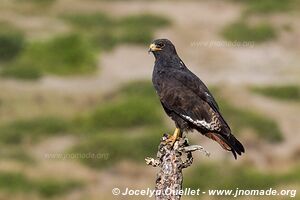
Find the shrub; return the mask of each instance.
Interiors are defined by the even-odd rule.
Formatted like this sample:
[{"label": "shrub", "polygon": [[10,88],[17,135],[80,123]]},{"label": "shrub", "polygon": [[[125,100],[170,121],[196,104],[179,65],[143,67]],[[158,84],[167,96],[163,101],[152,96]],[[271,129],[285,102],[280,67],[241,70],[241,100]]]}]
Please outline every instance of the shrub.
[{"label": "shrub", "polygon": [[92,72],[96,69],[96,61],[94,53],[92,48],[89,44],[85,39],[78,35],[70,34],[72,35],[68,35],[57,37],[45,42],[36,42],[29,45],[24,51],[18,60],[2,72],[2,76],[10,76],[18,78],[37,78],[44,74],[70,75],[75,74],[84,74]]},{"label": "shrub", "polygon": [[245,41],[264,42],[276,38],[276,33],[273,27],[267,23],[263,23],[256,25],[249,26],[247,23],[243,21],[239,21],[231,24],[228,26],[226,26],[222,33],[224,37],[228,40],[233,41],[241,41],[239,42]]},{"label": "shrub", "polygon": [[101,29],[105,29],[113,23],[111,18],[106,15],[107,14],[101,13],[93,13],[89,14],[82,14],[76,15],[78,14],[73,14],[63,15],[62,18],[68,22],[69,22],[78,28],[83,29],[81,28],[91,29],[95,29],[99,28]]},{"label": "shrub", "polygon": [[132,27],[139,27],[156,28],[166,26],[170,24],[170,21],[167,19],[163,17],[155,15],[147,14],[144,14],[140,15],[133,15],[129,16],[119,19],[119,25],[121,26]]},{"label": "shrub", "polygon": [[17,0],[19,4],[20,3],[34,3],[34,5],[41,6],[48,6],[54,3],[56,0]]},{"label": "shrub", "polygon": [[34,158],[29,155],[24,148],[20,147],[4,146],[6,145],[2,144],[2,150],[0,150],[0,155],[1,159],[5,159],[4,160],[8,159],[15,160],[25,163],[29,164],[33,164],[35,162]]},{"label": "shrub", "polygon": [[158,99],[150,82],[139,81],[130,83],[119,90],[112,96],[109,103],[104,103],[95,111],[90,112],[74,121],[80,127],[82,132],[92,133],[84,136],[85,139],[79,144],[70,150],[73,153],[78,153],[109,154],[108,159],[99,158],[101,159],[81,159],[82,162],[87,165],[96,168],[101,168],[112,165],[122,160],[129,159],[135,161],[141,161],[147,156],[154,155],[161,136],[166,130],[162,117],[162,109]]},{"label": "shrub", "polygon": [[92,42],[97,48],[108,50],[112,49],[115,45],[120,44],[126,43],[135,44],[148,44],[153,38],[153,34],[155,30],[161,27],[169,25],[170,21],[168,19],[159,16],[146,14],[129,16],[121,18],[113,18],[106,15],[102,13],[92,13],[94,14],[80,15],[64,15],[63,19],[70,23],[79,31],[85,34]]},{"label": "shrub", "polygon": [[[220,110],[226,120],[232,128],[233,134],[237,134],[243,129],[248,128],[253,129],[258,136],[267,140],[271,142],[279,142],[283,140],[283,135],[277,123],[272,119],[268,117],[249,109],[235,107],[223,98],[217,98],[219,104]],[[212,92],[218,97],[220,96],[216,87]]]},{"label": "shrub", "polygon": [[94,110],[88,113],[75,121],[76,124],[80,124],[87,130],[96,130],[112,128],[129,128],[143,126],[158,126],[162,124],[162,113],[160,104],[158,99],[155,94],[154,89],[150,82],[134,82],[122,88],[116,93],[115,97],[111,99],[110,103],[104,103]]},{"label": "shrub", "polygon": [[0,142],[10,144],[17,144],[21,143],[25,141],[34,141],[32,142],[39,140],[42,136],[63,133],[67,130],[68,130],[69,124],[65,120],[53,117],[41,117],[39,118],[30,119],[24,120],[19,120],[11,122],[5,125],[2,125],[0,129]]},{"label": "shrub", "polygon": [[2,23],[0,23],[0,61],[4,62],[13,60],[14,59],[19,55],[22,50],[24,46],[24,38],[23,33],[16,29],[11,27],[6,24]]},{"label": "shrub", "polygon": [[32,186],[32,185],[28,179],[22,174],[21,173],[5,172],[0,172],[0,189],[5,190],[7,190],[13,192],[17,192],[31,190]]},{"label": "shrub", "polygon": [[9,66],[3,69],[2,70],[0,73],[2,77],[11,77],[19,79],[30,80],[35,80],[41,77],[42,76],[42,72],[38,69],[30,66],[21,66],[15,65],[17,66]]},{"label": "shrub", "polygon": [[152,128],[148,130],[146,129],[139,129],[135,131],[129,130],[124,129],[120,131],[103,131],[95,135],[91,135],[85,138],[83,142],[74,147],[70,151],[73,153],[87,154],[91,153],[95,155],[103,154],[107,154],[107,157],[93,158],[79,158],[82,163],[90,167],[102,169],[103,167],[107,167],[122,161],[124,160],[128,160],[136,162],[143,162],[145,157],[150,156],[154,156],[157,150],[157,146],[159,143],[163,128],[159,129]]},{"label": "shrub", "polygon": [[88,126],[96,128],[127,128],[137,126],[149,125],[153,125],[160,124],[161,120],[160,113],[157,109],[153,108],[153,102],[149,100],[145,99],[141,99],[137,97],[129,97],[125,99],[115,102],[103,104],[102,106],[95,111],[91,113],[87,120]]},{"label": "shrub", "polygon": [[33,180],[20,173],[12,172],[0,172],[0,189],[2,190],[6,190],[14,193],[24,192],[28,193],[32,192],[36,192],[45,197],[52,197],[63,194],[82,186],[83,185],[81,182],[73,180],[67,180],[63,181],[50,178],[46,178],[42,180]]},{"label": "shrub", "polygon": [[265,13],[270,13],[287,11],[293,9],[293,7],[297,0],[283,0],[285,1],[279,0],[242,0],[243,3],[244,1],[247,5],[247,10],[248,12]]},{"label": "shrub", "polygon": [[228,123],[232,123],[233,132],[238,133],[240,129],[247,128],[253,129],[258,136],[267,140],[271,142],[278,142],[283,140],[283,135],[277,123],[273,120],[256,112],[245,109],[242,109],[234,107],[227,102],[223,101],[220,105],[221,105],[221,112],[224,113],[225,118],[228,119]]},{"label": "shrub", "polygon": [[53,179],[48,179],[50,178],[41,180],[35,182],[35,189],[36,189],[38,193],[45,197],[51,198],[52,197],[64,194],[69,192],[75,189],[79,188],[83,185],[81,182],[75,181],[60,181]]},{"label": "shrub", "polygon": [[[291,183],[296,183],[299,178],[299,171],[297,167],[293,169],[286,173],[268,173],[260,171],[250,166],[233,166],[227,163],[221,167],[220,167],[213,163],[209,164],[203,164],[203,163],[195,168],[189,173],[187,177],[193,177],[186,179],[185,184],[184,182],[185,187],[197,188],[206,189],[233,189],[237,188],[242,189],[267,189],[271,187],[274,187]],[[222,177],[222,179],[219,178]]]},{"label": "shrub", "polygon": [[295,85],[285,85],[283,86],[276,86],[258,87],[252,87],[251,90],[259,94],[261,94],[265,96],[275,98],[275,99],[286,100],[295,101],[300,100],[300,87]]}]

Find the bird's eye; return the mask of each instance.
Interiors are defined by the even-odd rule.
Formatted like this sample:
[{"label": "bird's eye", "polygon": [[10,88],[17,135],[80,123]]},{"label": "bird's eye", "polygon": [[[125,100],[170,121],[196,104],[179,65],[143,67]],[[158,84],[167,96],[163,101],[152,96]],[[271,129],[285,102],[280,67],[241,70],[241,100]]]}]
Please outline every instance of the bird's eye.
[{"label": "bird's eye", "polygon": [[158,43],[155,45],[159,48],[165,47],[164,46],[164,44],[162,43]]}]

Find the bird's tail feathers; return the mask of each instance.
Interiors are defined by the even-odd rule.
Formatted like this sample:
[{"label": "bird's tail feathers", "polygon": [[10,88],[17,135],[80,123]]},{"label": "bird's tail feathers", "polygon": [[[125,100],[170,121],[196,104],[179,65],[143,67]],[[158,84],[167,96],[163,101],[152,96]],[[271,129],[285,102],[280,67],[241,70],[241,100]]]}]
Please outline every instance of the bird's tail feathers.
[{"label": "bird's tail feathers", "polygon": [[234,136],[235,135],[229,134],[229,136],[223,135],[216,133],[207,133],[206,136],[214,140],[219,143],[222,148],[228,151],[231,151],[236,160],[237,158],[237,154],[240,155],[245,152],[245,150],[243,146]]}]

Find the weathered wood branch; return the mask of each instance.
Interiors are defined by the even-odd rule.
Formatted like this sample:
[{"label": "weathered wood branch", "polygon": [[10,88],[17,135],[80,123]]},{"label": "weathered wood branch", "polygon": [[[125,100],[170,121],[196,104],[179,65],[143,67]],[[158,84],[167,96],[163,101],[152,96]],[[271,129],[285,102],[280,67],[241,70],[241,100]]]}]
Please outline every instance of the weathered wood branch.
[{"label": "weathered wood branch", "polygon": [[[152,158],[146,158],[146,164],[155,167],[161,168],[157,175],[156,181],[155,194],[156,200],[180,200],[181,196],[179,193],[182,189],[183,178],[182,169],[189,167],[193,163],[193,159],[192,152],[196,151],[200,151],[204,152],[208,157],[210,153],[206,151],[202,146],[196,145],[189,145],[188,141],[186,137],[181,138],[175,142],[173,148],[170,143],[165,143],[168,137],[165,133],[162,138],[159,145],[156,159]],[[184,160],[181,156],[185,156]]]}]

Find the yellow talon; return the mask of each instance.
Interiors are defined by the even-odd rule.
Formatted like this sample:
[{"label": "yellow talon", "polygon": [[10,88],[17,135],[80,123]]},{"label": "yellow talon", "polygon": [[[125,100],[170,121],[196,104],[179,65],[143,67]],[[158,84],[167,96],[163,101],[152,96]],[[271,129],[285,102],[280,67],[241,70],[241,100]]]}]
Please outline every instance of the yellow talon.
[{"label": "yellow talon", "polygon": [[171,143],[172,148],[178,138],[182,136],[181,135],[180,133],[181,133],[179,128],[176,128],[173,134],[174,135],[169,136],[169,137],[166,141],[166,143]]}]

